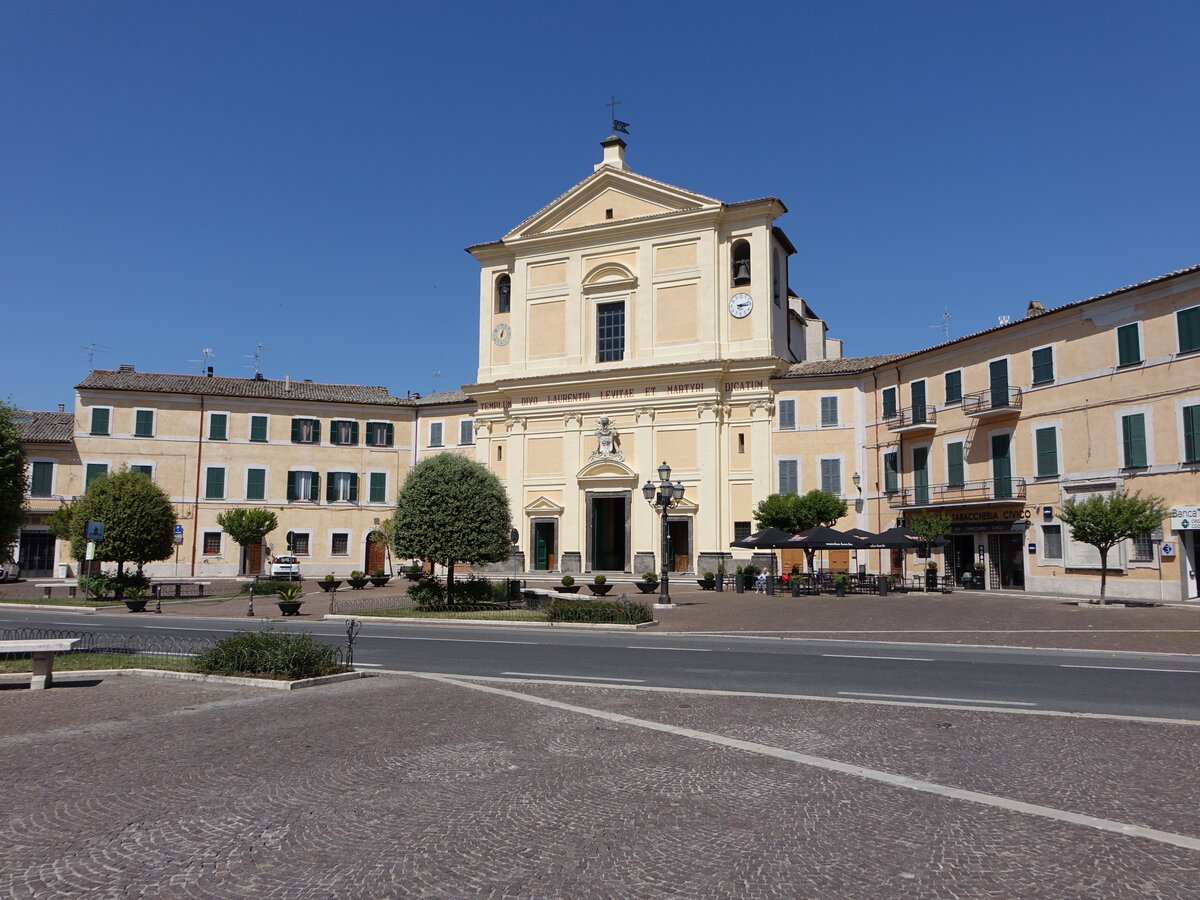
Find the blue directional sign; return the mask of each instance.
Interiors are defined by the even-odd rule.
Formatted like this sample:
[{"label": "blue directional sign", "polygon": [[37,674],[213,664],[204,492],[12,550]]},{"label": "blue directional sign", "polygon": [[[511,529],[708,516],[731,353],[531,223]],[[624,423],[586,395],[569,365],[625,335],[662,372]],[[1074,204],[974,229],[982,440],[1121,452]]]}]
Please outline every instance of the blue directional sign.
[{"label": "blue directional sign", "polygon": [[89,541],[99,541],[104,539],[104,523],[96,521],[87,521],[85,528],[85,539]]}]

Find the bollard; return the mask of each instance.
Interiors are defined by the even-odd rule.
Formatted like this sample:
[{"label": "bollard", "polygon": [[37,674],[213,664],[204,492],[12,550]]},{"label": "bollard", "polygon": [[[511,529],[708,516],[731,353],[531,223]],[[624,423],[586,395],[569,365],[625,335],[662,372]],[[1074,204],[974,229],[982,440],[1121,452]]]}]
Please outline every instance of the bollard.
[{"label": "bollard", "polygon": [[765,593],[768,595],[775,595],[775,579],[772,574],[768,574],[766,579],[765,588]]},{"label": "bollard", "polygon": [[249,618],[255,616],[253,603],[254,599],[254,585],[252,584],[250,588],[249,595],[248,609],[246,614]]},{"label": "bollard", "polygon": [[888,576],[884,575],[879,575],[877,578],[877,588],[879,596],[888,596],[889,590],[889,583]]}]

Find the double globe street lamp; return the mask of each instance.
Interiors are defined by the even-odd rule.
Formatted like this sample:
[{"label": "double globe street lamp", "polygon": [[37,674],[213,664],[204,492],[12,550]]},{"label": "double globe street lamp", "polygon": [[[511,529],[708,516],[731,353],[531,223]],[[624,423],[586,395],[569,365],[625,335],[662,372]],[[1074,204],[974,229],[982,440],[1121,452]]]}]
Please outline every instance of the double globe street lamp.
[{"label": "double globe street lamp", "polygon": [[643,495],[652,508],[659,512],[661,517],[661,539],[660,556],[661,564],[660,605],[670,605],[668,555],[669,544],[668,523],[668,512],[678,506],[684,495],[685,489],[683,484],[679,482],[671,483],[671,467],[664,461],[657,471],[660,479],[657,485],[648,480],[642,487]]}]

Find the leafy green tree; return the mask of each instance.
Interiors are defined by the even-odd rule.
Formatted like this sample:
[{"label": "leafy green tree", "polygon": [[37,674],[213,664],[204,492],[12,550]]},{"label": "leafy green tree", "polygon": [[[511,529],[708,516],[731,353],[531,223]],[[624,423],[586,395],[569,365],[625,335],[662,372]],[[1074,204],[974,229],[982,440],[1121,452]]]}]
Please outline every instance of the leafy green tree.
[{"label": "leafy green tree", "polygon": [[71,529],[74,510],[74,503],[62,505],[52,513],[47,516],[45,521],[51,533],[59,540],[70,541],[72,537]]},{"label": "leafy green tree", "polygon": [[910,518],[907,524],[907,529],[914,535],[920,538],[923,544],[922,555],[926,558],[931,558],[931,546],[934,542],[943,538],[951,532],[952,521],[949,515],[934,513],[927,513],[922,515]]},{"label": "leafy green tree", "polygon": [[104,539],[96,543],[96,560],[116,562],[118,578],[123,576],[125,563],[135,563],[140,575],[145,563],[169,558],[174,551],[173,530],[177,519],[167,494],[145,474],[123,468],[117,472],[96,478],[76,504],[71,519],[72,556],[77,559],[85,559],[87,541],[85,536],[86,522],[91,521],[103,522]]},{"label": "leafy green tree", "polygon": [[1072,496],[1060,507],[1059,518],[1070,527],[1072,539],[1096,547],[1101,559],[1101,601],[1106,603],[1107,558],[1110,550],[1121,541],[1152,531],[1161,526],[1164,513],[1165,499],[1155,495],[1143,496],[1140,491],[1129,492],[1121,490],[1108,495],[1093,494],[1081,501]]},{"label": "leafy green tree", "polygon": [[237,543],[241,546],[244,556],[248,546],[261,543],[267,535],[278,527],[278,521],[275,513],[264,508],[235,508],[218,514],[216,523]]},{"label": "leafy green tree", "polygon": [[0,403],[0,558],[7,558],[9,546],[17,541],[25,516],[23,506],[26,487],[26,459],[20,433],[14,418],[14,409],[9,405]]},{"label": "leafy green tree", "polygon": [[507,494],[497,477],[483,465],[451,452],[423,459],[411,472],[400,490],[392,523],[393,548],[398,556],[433,560],[447,567],[447,595],[451,596],[454,563],[459,562],[474,564],[499,562],[507,558],[511,548],[510,538],[512,523]]},{"label": "leafy green tree", "polygon": [[[754,513],[757,530],[773,527],[795,534],[819,525],[831,527],[842,517],[846,515],[848,507],[845,501],[833,494],[814,489],[801,496],[793,493],[770,495],[759,503]],[[809,570],[813,570],[815,549],[805,547],[805,552]]]}]

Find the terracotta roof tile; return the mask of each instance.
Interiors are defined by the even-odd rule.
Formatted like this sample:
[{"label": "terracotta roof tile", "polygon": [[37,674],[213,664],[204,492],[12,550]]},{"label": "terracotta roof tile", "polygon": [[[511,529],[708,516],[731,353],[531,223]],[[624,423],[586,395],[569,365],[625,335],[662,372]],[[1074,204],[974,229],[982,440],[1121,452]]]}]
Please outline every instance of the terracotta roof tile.
[{"label": "terracotta roof tile", "polygon": [[74,413],[19,410],[13,410],[13,419],[24,443],[69,443],[72,439],[74,431]]}]

